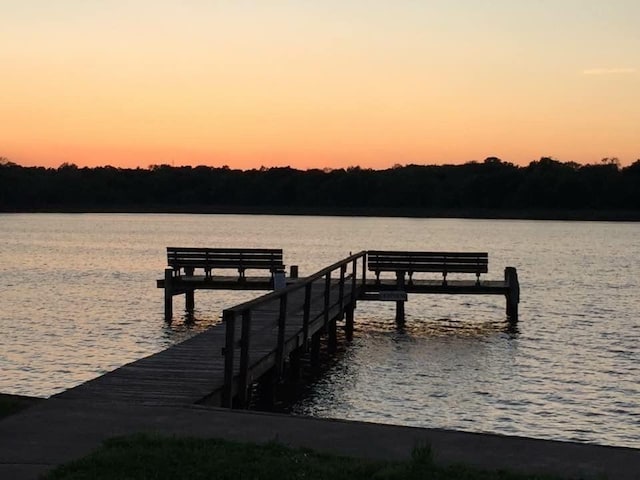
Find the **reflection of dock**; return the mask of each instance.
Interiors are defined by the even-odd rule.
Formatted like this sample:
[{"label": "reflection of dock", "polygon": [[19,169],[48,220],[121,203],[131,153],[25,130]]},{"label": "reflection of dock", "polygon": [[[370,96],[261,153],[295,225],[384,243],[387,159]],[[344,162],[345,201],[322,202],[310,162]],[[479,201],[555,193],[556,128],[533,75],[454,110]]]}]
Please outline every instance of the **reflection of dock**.
[{"label": "reflection of dock", "polygon": [[[182,343],[127,365],[58,395],[62,398],[118,401],[151,404],[182,404],[205,403],[228,406],[247,406],[252,386],[258,382],[264,387],[273,387],[285,376],[298,377],[302,358],[307,355],[312,367],[319,367],[321,338],[325,337],[329,353],[336,350],[338,322],[344,322],[345,338],[350,341],[353,333],[354,311],[358,300],[395,301],[397,306],[397,322],[404,321],[404,303],[407,294],[444,294],[505,295],[509,321],[517,322],[518,284],[515,269],[508,267],[503,280],[477,280],[437,279],[412,278],[417,271],[437,271],[442,263],[423,265],[421,270],[407,272],[407,264],[389,264],[385,264],[385,272],[395,272],[394,278],[367,278],[367,270],[373,266],[366,251],[350,256],[308,277],[285,281],[281,268],[272,271],[272,277],[253,277],[242,274],[238,277],[216,276],[210,270],[204,275],[195,275],[193,259],[186,273],[167,268],[165,278],[157,281],[158,288],[165,288],[165,306],[170,302],[167,313],[171,313],[173,295],[185,294],[187,311],[193,311],[195,289],[216,289],[255,290],[279,288],[253,300],[224,310],[222,323]],[[459,268],[465,273],[477,273],[466,259]]]}]

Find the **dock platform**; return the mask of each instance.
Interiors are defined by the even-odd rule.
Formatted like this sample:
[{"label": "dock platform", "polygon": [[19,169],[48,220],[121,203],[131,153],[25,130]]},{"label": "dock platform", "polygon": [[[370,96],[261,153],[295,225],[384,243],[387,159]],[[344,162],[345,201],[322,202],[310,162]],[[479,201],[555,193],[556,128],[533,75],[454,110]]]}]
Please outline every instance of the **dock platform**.
[{"label": "dock platform", "polygon": [[[507,314],[511,322],[516,322],[519,291],[515,269],[507,267],[504,280],[444,280],[406,277],[406,265],[400,265],[395,278],[367,278],[368,252],[363,251],[343,259],[305,278],[280,278],[280,288],[250,301],[224,310],[221,323],[182,343],[124,366],[58,395],[62,398],[85,400],[95,399],[157,405],[204,404],[243,407],[248,406],[252,387],[257,383],[275,385],[286,375],[298,375],[302,355],[309,355],[312,366],[318,366],[321,337],[326,337],[330,353],[336,349],[338,322],[344,321],[345,338],[352,339],[354,324],[354,312],[357,302],[369,300],[396,301],[396,322],[404,322],[404,304],[407,294],[443,294],[504,295],[507,299]],[[167,268],[164,278],[157,281],[157,287],[165,289],[165,306],[169,304],[167,313],[172,313],[172,300],[174,295],[185,294],[187,311],[194,309],[194,291],[198,289],[269,290],[277,286],[275,277],[232,276],[198,275],[191,268],[184,274]],[[461,269],[468,273],[475,273],[466,260]],[[186,249],[190,254],[196,249]]]}]

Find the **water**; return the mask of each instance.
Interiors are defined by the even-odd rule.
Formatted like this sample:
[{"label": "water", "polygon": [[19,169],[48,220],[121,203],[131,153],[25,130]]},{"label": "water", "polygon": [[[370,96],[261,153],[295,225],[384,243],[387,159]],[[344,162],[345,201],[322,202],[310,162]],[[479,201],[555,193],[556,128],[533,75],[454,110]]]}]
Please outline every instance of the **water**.
[{"label": "water", "polygon": [[[504,265],[517,266],[521,284],[520,321],[516,332],[507,328],[502,297],[411,295],[406,306],[406,328],[395,328],[393,303],[362,302],[357,306],[355,339],[339,360],[293,408],[294,413],[408,425],[490,432],[635,447],[640,449],[640,321],[637,313],[640,309],[640,224],[612,223],[380,218],[214,215],[0,214],[0,392],[46,397],[182,340],[220,321],[221,309],[257,295],[251,292],[197,292],[194,326],[179,319],[169,326],[163,323],[163,292],[154,286],[165,266],[165,246],[226,246],[284,248],[286,265],[299,264],[302,276],[362,249],[489,251],[489,278],[502,278]],[[182,299],[176,299],[177,313]]]}]

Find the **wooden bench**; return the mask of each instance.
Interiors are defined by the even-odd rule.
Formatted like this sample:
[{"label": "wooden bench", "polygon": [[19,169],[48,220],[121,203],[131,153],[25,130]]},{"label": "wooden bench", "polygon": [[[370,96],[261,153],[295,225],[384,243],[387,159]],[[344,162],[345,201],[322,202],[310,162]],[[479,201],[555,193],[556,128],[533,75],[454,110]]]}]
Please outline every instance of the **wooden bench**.
[{"label": "wooden bench", "polygon": [[213,269],[233,269],[239,272],[239,281],[245,280],[245,270],[269,270],[272,276],[279,271],[284,271],[283,256],[283,249],[258,249],[236,248],[204,248],[182,247],[167,247],[168,264],[174,271],[174,276],[180,276],[182,271],[188,276],[194,275],[195,269],[204,269],[205,279],[211,279]]},{"label": "wooden bench", "polygon": [[413,273],[418,272],[438,272],[443,274],[443,285],[447,285],[447,273],[472,273],[476,275],[476,285],[480,285],[480,274],[488,272],[488,253],[466,252],[419,252],[397,251],[368,251],[368,269],[376,273],[376,282],[380,283],[380,272],[407,272],[409,277],[409,285],[413,280]]}]

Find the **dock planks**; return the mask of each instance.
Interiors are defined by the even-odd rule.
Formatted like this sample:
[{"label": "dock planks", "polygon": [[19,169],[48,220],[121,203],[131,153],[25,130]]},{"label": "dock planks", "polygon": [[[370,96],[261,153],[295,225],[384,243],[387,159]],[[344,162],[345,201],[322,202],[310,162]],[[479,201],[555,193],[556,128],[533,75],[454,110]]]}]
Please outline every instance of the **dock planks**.
[{"label": "dock planks", "polygon": [[[224,386],[224,370],[225,358],[222,352],[225,345],[226,323],[221,323],[179,344],[123,366],[113,371],[57,395],[56,398],[124,402],[159,405],[193,404],[206,401],[219,404],[221,392]],[[251,345],[249,353],[249,379],[256,379],[275,366],[278,328],[279,301],[275,299],[261,305],[252,312],[251,333]],[[300,289],[290,295],[287,311],[285,334],[285,351],[286,355],[303,344],[303,317],[304,289]],[[324,328],[324,292],[320,282],[313,282],[311,295],[309,336]],[[331,286],[330,301],[336,303],[339,293],[339,282],[333,281]],[[236,322],[234,336],[240,338],[241,322]],[[329,315],[334,318],[342,313],[336,306]],[[240,364],[235,362],[234,375],[239,375]],[[345,284],[344,294],[350,294],[352,286]],[[234,352],[235,358],[241,358],[239,345]]]}]

